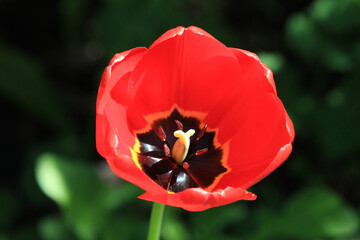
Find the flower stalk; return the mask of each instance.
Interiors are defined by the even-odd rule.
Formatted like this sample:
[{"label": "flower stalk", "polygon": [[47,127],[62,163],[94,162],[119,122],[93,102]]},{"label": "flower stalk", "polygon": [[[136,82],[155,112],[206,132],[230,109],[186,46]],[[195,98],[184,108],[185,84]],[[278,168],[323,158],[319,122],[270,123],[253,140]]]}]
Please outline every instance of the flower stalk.
[{"label": "flower stalk", "polygon": [[152,208],[151,216],[150,221],[148,236],[147,240],[158,240],[160,239],[161,227],[164,209],[165,205],[163,204],[158,203],[154,202]]}]

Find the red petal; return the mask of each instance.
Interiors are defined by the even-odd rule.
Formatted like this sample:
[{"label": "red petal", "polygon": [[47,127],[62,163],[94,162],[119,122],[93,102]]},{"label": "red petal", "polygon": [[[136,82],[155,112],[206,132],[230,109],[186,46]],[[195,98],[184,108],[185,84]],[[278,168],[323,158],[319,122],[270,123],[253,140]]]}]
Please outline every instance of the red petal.
[{"label": "red petal", "polygon": [[162,35],[155,41],[154,42],[149,48],[150,49],[157,45],[158,44],[164,41],[170,39],[168,38],[172,38],[176,35],[181,35],[185,29],[184,27],[180,26],[177,27],[172,29],[171,29],[166,32]]},{"label": "red petal", "polygon": [[293,122],[291,120],[288,114],[287,113],[288,112],[285,112],[286,114],[286,122],[288,130],[290,135],[291,141],[292,142],[294,141],[295,133]]},{"label": "red petal", "polygon": [[243,186],[247,188],[255,184],[267,176],[277,168],[287,159],[290,154],[292,150],[292,144],[290,143],[280,148],[280,149],[278,153],[277,153],[275,157],[266,168],[262,172],[258,174],[258,176],[245,184]]},{"label": "red petal", "polygon": [[96,147],[99,154],[105,158],[106,154],[106,142],[104,141],[105,137],[106,129],[105,131],[106,125],[105,123],[104,125],[104,118],[102,114],[100,114],[96,113]]},{"label": "red petal", "polygon": [[214,37],[202,29],[195,26],[191,26],[186,29],[188,29],[194,32],[195,33],[199,34],[212,38],[216,40]]},{"label": "red petal", "polygon": [[239,73],[237,76],[236,86],[231,89],[224,98],[221,99],[204,120],[204,122],[208,124],[211,129],[219,129],[218,140],[220,144],[224,144],[228,140],[235,134],[241,125],[247,118],[247,112],[252,110],[248,106],[260,96],[265,93],[276,93],[275,86],[271,84],[272,75],[271,71],[260,62],[255,54],[237,49],[231,49],[232,51],[237,57],[240,69]]},{"label": "red petal", "polygon": [[272,171],[286,159],[290,152],[288,145],[291,147],[294,132],[290,118],[287,117],[287,114],[280,100],[273,93],[267,93],[260,97],[254,102],[248,105],[246,109],[246,116],[242,122],[240,128],[229,142],[229,155],[227,163],[231,170],[228,174],[224,175],[216,187],[217,188],[224,188],[228,186],[247,188],[264,177]]},{"label": "red petal", "polygon": [[[245,75],[254,73],[253,71],[258,71],[263,73],[272,87],[275,94],[276,94],[276,88],[274,80],[272,71],[264,64],[262,63],[256,54],[245,50],[233,48],[229,48],[237,58],[240,64],[240,65],[245,67],[244,71],[248,71],[250,72]],[[248,79],[248,81],[251,80],[252,79]]]},{"label": "red petal", "polygon": [[[107,102],[111,101],[111,97],[117,97],[128,98],[128,90],[127,85],[128,77],[123,78],[125,76],[133,71],[134,68],[139,61],[148,49],[141,47],[126,51],[121,53],[117,53],[111,60],[109,64],[105,70],[103,74],[99,88],[97,100],[97,112],[101,114],[103,113],[103,109]],[[114,87],[118,90],[117,94],[112,94],[109,92],[113,91]],[[122,88],[118,86],[125,86]]]},{"label": "red petal", "polygon": [[184,31],[185,30],[189,30],[195,33],[209,37],[215,39],[215,38],[208,33],[201,29],[197,27],[193,26],[191,26],[187,28],[185,28],[181,26],[171,29],[166,32],[155,41],[149,48],[150,49],[156,45],[166,40],[175,36],[176,35],[182,35]]},{"label": "red petal", "polygon": [[98,151],[108,162],[113,172],[122,178],[148,191],[153,191],[157,192],[163,190],[159,185],[154,182],[142,171],[137,167],[131,157],[130,147],[133,147],[135,142],[134,137],[129,129],[127,122],[127,105],[130,101],[129,95],[128,82],[131,72],[147,50],[144,48],[137,48],[122,53],[116,54],[110,62],[103,75],[99,90],[97,101],[96,143]]},{"label": "red petal", "polygon": [[126,108],[114,107],[115,106],[121,106],[111,101],[106,107],[106,111],[104,116],[100,115],[98,117],[98,121],[102,120],[101,125],[104,138],[100,140],[103,144],[104,148],[103,156],[107,160],[112,171],[121,178],[134,184],[140,187],[146,191],[149,191],[157,193],[164,190],[150,178],[141,170],[137,167],[132,158],[130,148],[135,145],[134,137],[130,134],[125,121],[125,125],[122,119],[126,119]]},{"label": "red petal", "polygon": [[158,112],[167,111],[176,104],[180,107],[187,110],[193,110],[201,112],[207,112],[217,104],[236,84],[239,77],[239,65],[237,59],[229,49],[213,38],[209,37],[203,33],[195,32],[191,29],[180,29],[170,31],[172,32],[166,34],[150,48],[148,52],[139,63],[135,69],[131,77],[131,88],[138,89],[134,96],[133,108],[140,112],[143,116]]},{"label": "red petal", "polygon": [[241,77],[239,83],[209,114],[204,120],[211,128],[218,128],[218,140],[220,144],[225,144],[230,138],[229,147],[229,155],[227,164],[231,170],[228,174],[224,175],[216,187],[216,189],[222,189],[228,186],[247,188],[261,179],[271,172],[285,160],[290,152],[288,147],[284,148],[293,141],[294,135],[294,129],[292,123],[285,110],[281,102],[276,96],[276,90],[271,71],[263,64],[259,60],[255,54],[242,50],[236,49],[232,49],[239,61],[241,68]]},{"label": "red petal", "polygon": [[[107,122],[104,117],[106,108],[108,108],[109,102],[116,111],[122,111],[122,117],[124,118],[117,119],[122,127],[127,126],[125,117],[124,116],[124,109],[123,109],[128,102],[128,95],[127,88],[122,88],[118,86],[126,86],[130,75],[129,74],[134,68],[137,63],[146,52],[146,48],[136,48],[115,55],[110,62],[109,65],[105,70],[103,74],[98,93],[96,110],[97,114],[96,121],[96,144],[98,152],[106,159],[105,151],[106,145],[105,137],[108,129]],[[124,129],[122,137],[129,138],[129,132]],[[116,106],[114,100],[119,103]],[[110,115],[112,110],[110,107]]]},{"label": "red petal", "polygon": [[176,207],[180,207],[186,210],[191,211],[202,211],[210,208],[224,205],[232,203],[239,200],[256,200],[256,195],[241,188],[237,188],[227,187],[226,189],[213,192],[208,192],[200,188],[191,188],[181,192],[180,193],[170,194],[165,191],[161,194],[155,194],[151,192],[147,192],[138,197],[141,199],[160,203]]}]

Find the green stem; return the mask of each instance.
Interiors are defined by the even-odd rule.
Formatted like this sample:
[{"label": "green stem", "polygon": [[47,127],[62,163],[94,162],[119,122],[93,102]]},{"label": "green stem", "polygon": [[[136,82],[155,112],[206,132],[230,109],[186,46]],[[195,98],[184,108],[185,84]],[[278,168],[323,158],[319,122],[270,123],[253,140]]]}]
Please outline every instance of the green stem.
[{"label": "green stem", "polygon": [[149,229],[148,236],[147,240],[159,240],[160,238],[161,227],[164,209],[165,204],[162,204],[154,202],[152,208],[151,216],[150,220],[150,224]]}]

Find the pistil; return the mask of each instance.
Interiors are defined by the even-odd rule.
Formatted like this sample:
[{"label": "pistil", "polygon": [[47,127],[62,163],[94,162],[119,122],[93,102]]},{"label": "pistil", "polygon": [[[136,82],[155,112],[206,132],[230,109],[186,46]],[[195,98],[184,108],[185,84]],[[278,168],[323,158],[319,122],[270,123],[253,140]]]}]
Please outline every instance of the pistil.
[{"label": "pistil", "polygon": [[181,130],[178,130],[174,132],[174,136],[178,138],[175,143],[172,149],[171,154],[172,158],[179,164],[183,164],[182,163],[186,157],[189,149],[190,143],[190,137],[195,134],[195,130],[191,129],[186,132],[186,133]]}]

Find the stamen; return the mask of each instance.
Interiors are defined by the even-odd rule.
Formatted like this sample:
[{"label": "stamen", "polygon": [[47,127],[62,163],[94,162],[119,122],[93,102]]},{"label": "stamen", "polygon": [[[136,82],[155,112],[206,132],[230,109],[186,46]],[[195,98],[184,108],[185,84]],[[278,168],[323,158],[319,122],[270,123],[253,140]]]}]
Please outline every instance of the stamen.
[{"label": "stamen", "polygon": [[191,129],[186,132],[186,133],[181,130],[178,130],[174,132],[174,136],[178,138],[175,143],[172,149],[171,155],[172,157],[176,162],[176,163],[180,164],[183,162],[187,155],[189,149],[190,143],[190,137],[195,134],[195,130]]},{"label": "stamen", "polygon": [[171,157],[171,151],[167,144],[164,144],[164,152],[166,156],[167,157]]},{"label": "stamen", "polygon": [[197,176],[194,176],[191,172],[189,168],[189,164],[188,162],[184,162],[183,165],[183,167],[193,180],[201,187],[202,187],[202,186],[196,177]]},{"label": "stamen", "polygon": [[200,131],[196,140],[197,142],[202,136],[203,138],[203,136],[205,133],[207,128],[207,124],[205,124],[205,125],[201,131]]},{"label": "stamen", "polygon": [[177,129],[179,130],[183,130],[183,125],[180,121],[176,120],[175,121],[176,125],[177,123]]},{"label": "stamen", "polygon": [[204,149],[197,150],[196,155],[199,155],[204,153],[208,151],[208,148],[204,148]]},{"label": "stamen", "polygon": [[160,124],[156,130],[154,128],[155,132],[160,139],[165,142],[166,140],[166,135],[164,130]]}]

